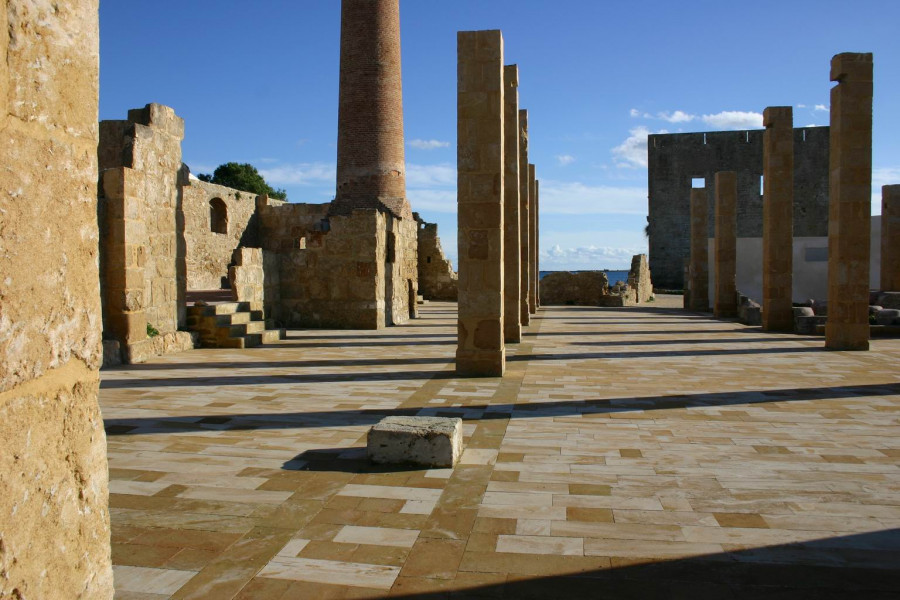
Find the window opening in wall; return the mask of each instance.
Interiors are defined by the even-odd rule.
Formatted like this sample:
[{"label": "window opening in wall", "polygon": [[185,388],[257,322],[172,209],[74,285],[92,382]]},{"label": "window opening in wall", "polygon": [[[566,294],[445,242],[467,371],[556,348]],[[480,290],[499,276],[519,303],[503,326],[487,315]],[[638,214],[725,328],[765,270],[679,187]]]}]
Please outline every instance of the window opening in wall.
[{"label": "window opening in wall", "polygon": [[759,181],[759,193],[761,196],[764,195],[764,176],[760,176]]},{"label": "window opening in wall", "polygon": [[427,256],[426,261],[426,263],[430,264],[431,262],[431,256]]},{"label": "window opening in wall", "polygon": [[386,256],[385,261],[388,263],[395,263],[395,257],[396,235],[393,233],[388,233],[387,239],[386,252]]},{"label": "window opening in wall", "polygon": [[691,187],[694,188],[702,188],[706,187],[706,185],[705,178],[701,177],[699,178],[692,178],[691,183]]},{"label": "window opening in wall", "polygon": [[226,205],[222,199],[217,197],[212,199],[209,201],[210,211],[210,229],[212,233],[227,234],[228,221]]},{"label": "window opening in wall", "polygon": [[806,129],[803,129],[802,132],[802,141],[806,142]]},{"label": "window opening in wall", "polygon": [[703,133],[703,144],[706,145],[707,143],[707,138],[706,133]]},{"label": "window opening in wall", "polygon": [[748,144],[750,142],[750,138],[749,131],[746,131],[745,134],[745,140]]}]

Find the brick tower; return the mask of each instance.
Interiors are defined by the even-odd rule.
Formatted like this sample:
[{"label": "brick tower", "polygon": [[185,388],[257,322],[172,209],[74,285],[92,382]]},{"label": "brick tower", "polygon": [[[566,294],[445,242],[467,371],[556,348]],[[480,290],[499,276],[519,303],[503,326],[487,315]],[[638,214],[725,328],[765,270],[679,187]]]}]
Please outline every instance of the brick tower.
[{"label": "brick tower", "polygon": [[411,209],[406,197],[402,99],[399,0],[342,0],[338,142],[336,196],[330,211],[330,215],[346,215],[358,208],[372,208],[386,210],[396,217],[412,219]]}]

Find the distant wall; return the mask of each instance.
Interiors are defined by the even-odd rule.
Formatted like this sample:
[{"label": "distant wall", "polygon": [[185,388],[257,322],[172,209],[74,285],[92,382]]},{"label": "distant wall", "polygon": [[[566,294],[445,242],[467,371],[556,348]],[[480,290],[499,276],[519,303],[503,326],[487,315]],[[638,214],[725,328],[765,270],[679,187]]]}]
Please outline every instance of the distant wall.
[{"label": "distant wall", "polygon": [[438,234],[438,224],[427,223],[414,213],[417,222],[418,268],[419,293],[426,299],[456,301],[458,296],[458,278],[452,267],[450,260],[444,255]]},{"label": "distant wall", "polygon": [[[737,237],[762,237],[762,211],[761,180],[763,168],[762,142],[764,129],[742,131],[649,135],[648,141],[649,261],[654,283],[658,287],[668,289],[683,289],[683,259],[689,255],[690,222],[689,199],[693,178],[704,179],[709,201],[709,232],[714,231],[714,176],[717,171],[736,171],[738,179]],[[829,135],[828,126],[794,129],[794,195],[793,232],[796,237],[827,236]]]},{"label": "distant wall", "polygon": [[[232,264],[232,254],[237,247],[259,247],[258,220],[255,215],[258,195],[203,181],[190,177],[182,188],[185,227],[184,232],[186,252],[187,290],[220,289],[228,280],[228,267]],[[217,227],[215,210],[221,207],[224,218],[224,227]],[[212,209],[211,202],[218,208]]]},{"label": "distant wall", "polygon": [[0,146],[4,155],[0,188],[0,389],[0,598],[45,599],[111,599],[113,595],[105,431],[98,403],[101,307],[98,283],[97,171],[99,60],[98,4],[96,0],[15,0],[0,8]]}]

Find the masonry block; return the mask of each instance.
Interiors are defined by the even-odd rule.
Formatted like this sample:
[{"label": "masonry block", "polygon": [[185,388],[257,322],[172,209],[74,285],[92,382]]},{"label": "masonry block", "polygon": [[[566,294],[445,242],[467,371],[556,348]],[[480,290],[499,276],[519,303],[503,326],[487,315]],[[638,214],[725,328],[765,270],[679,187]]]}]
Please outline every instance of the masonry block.
[{"label": "masonry block", "polygon": [[367,455],[372,462],[382,464],[415,464],[432,467],[454,467],[463,451],[462,418],[399,416],[384,418],[369,430],[367,437]]},{"label": "masonry block", "polygon": [[793,208],[793,177],[794,173],[793,146],[793,120],[791,107],[767,107],[764,112],[764,138],[763,183],[764,189],[763,212],[763,299],[762,328],[768,331],[791,331],[793,327],[792,296]]},{"label": "masonry block", "polygon": [[737,174],[732,171],[715,173],[715,255],[714,259],[715,277],[714,316],[718,318],[729,318],[737,316],[736,265],[736,238],[737,222],[736,215],[737,193]]}]

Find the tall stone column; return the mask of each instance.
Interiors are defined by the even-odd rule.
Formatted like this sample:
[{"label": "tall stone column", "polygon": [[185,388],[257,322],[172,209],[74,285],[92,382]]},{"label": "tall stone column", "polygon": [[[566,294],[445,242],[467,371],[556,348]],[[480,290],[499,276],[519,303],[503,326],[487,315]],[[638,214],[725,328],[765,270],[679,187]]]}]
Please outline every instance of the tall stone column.
[{"label": "tall stone column", "polygon": [[530,325],[530,313],[529,306],[531,272],[530,235],[530,198],[528,180],[528,110],[520,109],[519,114],[520,137],[519,172],[521,249],[520,256],[521,278],[521,303],[520,318],[522,325]]},{"label": "tall stone column", "polygon": [[505,368],[504,326],[504,260],[503,256],[504,218],[504,105],[503,40],[500,30],[458,32],[458,231],[459,273],[457,373],[464,376],[502,376]]},{"label": "tall stone column", "polygon": [[792,292],[793,212],[793,130],[792,107],[769,107],[764,110],[763,175],[764,194],[763,209],[763,277],[762,328],[768,331],[791,331],[793,327]]},{"label": "tall stone column", "polygon": [[833,57],[831,64],[831,80],[839,83],[831,89],[830,152],[828,301],[828,316],[826,324],[826,348],[838,350],[868,350],[869,328],[868,315],[869,293],[871,166],[873,67],[872,54],[844,53]]},{"label": "tall stone column", "polygon": [[737,180],[736,173],[732,171],[715,173],[715,279],[714,316],[718,318],[736,317],[737,312],[736,282],[736,220]]},{"label": "tall stone column", "polygon": [[342,0],[336,196],[330,207],[331,215],[346,215],[358,208],[386,209],[397,217],[412,219],[410,206],[406,198],[401,69],[399,0]]},{"label": "tall stone column", "polygon": [[508,344],[521,342],[520,308],[521,304],[520,224],[519,211],[519,152],[520,140],[518,109],[518,66],[508,64],[504,69],[504,159],[505,165],[504,182],[504,341]]},{"label": "tall stone column", "polygon": [[690,259],[690,302],[689,306],[690,310],[705,312],[709,311],[709,293],[708,284],[709,280],[708,263],[708,202],[707,191],[704,187],[691,189],[690,204],[691,230]]},{"label": "tall stone column", "polygon": [[539,257],[540,235],[539,224],[540,202],[540,182],[536,178],[535,183],[535,212],[534,216],[535,222],[535,248],[534,250],[535,264],[534,270],[536,274],[535,285],[535,304],[538,309],[541,305],[540,300],[540,261]]},{"label": "tall stone column", "polygon": [[900,291],[900,185],[884,185],[882,189],[881,238],[881,254],[880,289],[887,291]]},{"label": "tall stone column", "polygon": [[535,164],[528,164],[529,209],[529,312],[535,315],[537,306],[537,280],[538,276],[537,269],[537,245],[536,234],[537,212],[535,188]]}]

